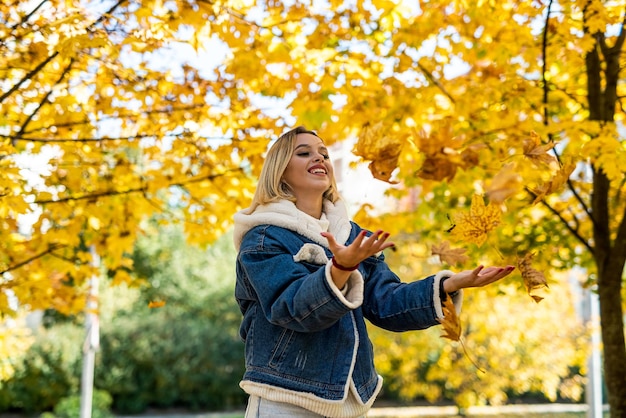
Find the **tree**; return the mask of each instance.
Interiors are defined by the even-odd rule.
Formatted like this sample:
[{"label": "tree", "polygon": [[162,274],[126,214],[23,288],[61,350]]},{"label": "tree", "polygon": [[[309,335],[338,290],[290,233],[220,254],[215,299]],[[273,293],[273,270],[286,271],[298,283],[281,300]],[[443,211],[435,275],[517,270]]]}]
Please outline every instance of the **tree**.
[{"label": "tree", "polygon": [[[229,0],[209,2],[200,0],[92,2],[80,7],[56,0],[0,5],[3,43],[0,61],[2,120],[0,203],[2,235],[0,313],[12,312],[4,295],[10,290],[22,304],[71,311],[83,306],[81,289],[91,272],[88,249],[95,246],[117,281],[126,280],[131,266],[127,256],[144,217],[158,212],[164,220],[183,222],[193,242],[210,241],[228,226],[233,210],[246,206],[268,142],[288,125],[305,124],[331,143],[354,135],[360,138],[354,152],[370,163],[374,178],[401,182],[394,195],[417,196],[402,215],[403,224],[425,229],[420,237],[438,245],[445,238],[466,249],[521,263],[530,293],[535,296],[546,268],[581,265],[590,270],[589,285],[596,284],[601,306],[606,381],[612,417],[626,417],[626,349],[624,343],[622,282],[626,258],[625,183],[626,152],[621,126],[624,116],[624,6],[621,2],[593,0],[550,1],[437,1],[420,4],[402,1],[256,2]],[[173,53],[190,45],[210,56],[227,51],[217,64],[176,61]],[[24,158],[44,152],[52,156],[38,183],[25,177]],[[32,228],[25,228],[22,216],[30,211],[36,215]],[[181,209],[170,214],[169,203]]]}]

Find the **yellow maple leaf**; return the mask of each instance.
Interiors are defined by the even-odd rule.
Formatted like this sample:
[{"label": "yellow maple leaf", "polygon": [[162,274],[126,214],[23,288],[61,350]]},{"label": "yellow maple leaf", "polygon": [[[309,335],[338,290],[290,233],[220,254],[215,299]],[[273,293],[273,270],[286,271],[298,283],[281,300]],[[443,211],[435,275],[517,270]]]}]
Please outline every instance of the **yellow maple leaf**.
[{"label": "yellow maple leaf", "polygon": [[532,267],[532,260],[536,254],[533,253],[528,253],[518,260],[518,266],[528,293],[533,299],[537,303],[541,301],[543,297],[532,294],[535,290],[548,287],[547,281],[543,273],[537,270]]},{"label": "yellow maple leaf", "polygon": [[522,183],[522,177],[515,170],[515,165],[511,163],[504,166],[491,181],[486,190],[486,194],[489,198],[491,202],[497,203],[501,203],[521,189]]},{"label": "yellow maple leaf", "polygon": [[452,301],[452,298],[448,297],[442,304],[442,309],[444,316],[444,318],[438,321],[442,324],[443,332],[440,338],[445,338],[449,339],[453,341],[460,341],[462,331],[461,326],[460,319],[457,314],[455,307]]},{"label": "yellow maple leaf", "polygon": [[546,153],[557,145],[553,142],[549,142],[548,144],[542,145],[541,138],[535,131],[531,131],[530,138],[525,139],[523,142],[523,154],[534,163],[544,163],[548,165],[552,163],[556,163],[557,161],[555,157]]},{"label": "yellow maple leaf", "polygon": [[488,205],[484,205],[484,198],[480,195],[474,195],[472,201],[469,213],[462,213],[454,216],[456,227],[452,230],[452,234],[459,239],[468,242],[474,243],[480,246],[484,243],[487,238],[488,233],[497,227],[501,221],[501,211],[500,207],[492,203]]},{"label": "yellow maple leaf", "polygon": [[445,241],[440,244],[433,244],[431,248],[431,254],[434,256],[439,256],[440,260],[445,263],[452,265],[459,263],[465,263],[469,258],[466,254],[465,256],[466,249],[462,248],[451,248],[448,241]]},{"label": "yellow maple leaf", "polygon": [[576,165],[575,163],[569,163],[560,168],[551,180],[543,183],[536,188],[531,190],[534,195],[535,193],[535,199],[532,203],[535,204],[540,201],[548,195],[556,191],[560,190],[563,186],[568,180]]},{"label": "yellow maple leaf", "polygon": [[465,355],[474,366],[480,371],[484,373],[485,371],[479,367],[473,359],[469,355],[461,337],[462,329],[460,319],[456,312],[456,309],[452,300],[449,296],[442,304],[442,310],[444,318],[439,320],[444,331],[440,337],[459,342],[463,349]]}]

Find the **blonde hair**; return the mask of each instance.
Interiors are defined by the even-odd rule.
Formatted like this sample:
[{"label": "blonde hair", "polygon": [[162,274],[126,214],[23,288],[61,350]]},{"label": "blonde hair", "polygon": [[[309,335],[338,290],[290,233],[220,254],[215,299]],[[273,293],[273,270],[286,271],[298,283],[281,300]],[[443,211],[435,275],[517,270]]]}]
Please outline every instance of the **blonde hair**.
[{"label": "blonde hair", "polygon": [[[283,199],[289,200],[295,203],[296,199],[290,187],[282,178],[285,171],[292,157],[296,144],[297,134],[311,134],[319,137],[314,131],[308,130],[304,126],[299,126],[281,135],[270,148],[266,156],[266,160],[263,166],[251,205],[245,212],[252,213],[258,206]],[[323,193],[323,198],[335,203],[340,197],[334,176],[331,176],[331,186]]]}]

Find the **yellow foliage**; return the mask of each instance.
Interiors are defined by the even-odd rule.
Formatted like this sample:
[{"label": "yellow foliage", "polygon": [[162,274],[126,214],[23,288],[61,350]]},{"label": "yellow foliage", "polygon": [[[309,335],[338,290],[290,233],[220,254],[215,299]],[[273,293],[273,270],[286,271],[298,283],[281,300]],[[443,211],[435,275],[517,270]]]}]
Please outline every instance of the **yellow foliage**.
[{"label": "yellow foliage", "polygon": [[469,213],[459,213],[454,215],[455,227],[452,231],[452,235],[463,242],[474,243],[480,246],[486,241],[488,234],[500,224],[501,220],[501,208],[494,203],[484,204],[484,198],[479,195],[473,195],[470,208]]},{"label": "yellow foliage", "polygon": [[9,380],[13,375],[15,371],[14,366],[25,353],[34,341],[34,338],[24,322],[24,318],[19,318],[3,322],[0,326],[0,383]]}]

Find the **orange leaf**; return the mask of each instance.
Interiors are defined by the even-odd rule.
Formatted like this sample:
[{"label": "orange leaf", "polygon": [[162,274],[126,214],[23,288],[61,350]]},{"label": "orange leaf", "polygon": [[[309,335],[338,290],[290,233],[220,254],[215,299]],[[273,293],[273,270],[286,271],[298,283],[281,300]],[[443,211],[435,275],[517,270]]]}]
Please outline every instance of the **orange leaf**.
[{"label": "orange leaf", "polygon": [[469,258],[465,253],[467,250],[463,248],[451,248],[448,241],[444,241],[439,245],[433,244],[431,248],[431,252],[433,256],[438,255],[441,261],[448,264],[453,265],[459,263],[465,263]]},{"label": "orange leaf", "polygon": [[550,181],[543,183],[535,189],[530,190],[535,194],[535,199],[532,204],[534,204],[540,201],[547,196],[547,195],[559,190],[568,180],[571,174],[575,168],[577,164],[572,163],[566,164],[562,167],[559,170]]},{"label": "orange leaf", "polygon": [[443,333],[440,338],[445,338],[449,339],[453,341],[459,341],[461,337],[461,327],[460,320],[456,313],[455,307],[452,301],[452,298],[448,297],[443,303],[442,310],[445,317],[440,321],[442,325],[443,329]]},{"label": "orange leaf", "polygon": [[401,138],[392,135],[388,129],[380,122],[372,125],[368,122],[363,127],[359,134],[358,140],[353,151],[356,155],[361,157],[365,160],[370,160],[369,168],[373,176],[378,179],[393,184],[398,182],[391,180],[392,173],[396,169],[403,144]]},{"label": "orange leaf", "polygon": [[479,371],[484,372],[469,355],[461,337],[462,330],[460,320],[457,314],[452,298],[448,297],[442,304],[442,309],[444,316],[443,320],[439,320],[443,328],[443,333],[440,337],[460,342],[465,355],[469,360]]},{"label": "orange leaf", "polygon": [[542,145],[540,136],[535,131],[531,131],[530,138],[523,141],[523,154],[534,163],[544,163],[548,165],[558,160],[553,156],[546,153],[553,148],[556,144],[552,142]]},{"label": "orange leaf", "polygon": [[521,189],[522,178],[514,169],[514,164],[506,164],[492,180],[490,184],[486,189],[486,193],[492,203],[501,203]]},{"label": "orange leaf", "polygon": [[520,271],[529,295],[538,303],[544,298],[542,297],[533,295],[532,292],[541,288],[548,288],[547,281],[543,273],[533,268],[531,264],[535,254],[533,253],[527,253],[525,256],[518,260],[518,267]]},{"label": "orange leaf", "polygon": [[149,308],[159,308],[163,307],[166,303],[165,301],[150,301],[148,305]]}]

